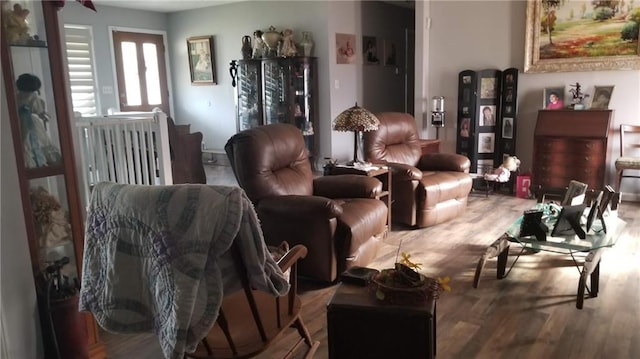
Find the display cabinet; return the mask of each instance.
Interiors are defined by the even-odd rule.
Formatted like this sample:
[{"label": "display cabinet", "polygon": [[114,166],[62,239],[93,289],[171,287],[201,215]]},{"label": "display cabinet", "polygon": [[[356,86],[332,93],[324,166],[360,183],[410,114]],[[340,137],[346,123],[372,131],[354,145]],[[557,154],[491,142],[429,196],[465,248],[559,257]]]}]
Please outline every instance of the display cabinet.
[{"label": "display cabinet", "polygon": [[238,131],[263,125],[275,123],[287,123],[297,126],[302,131],[312,160],[316,160],[318,139],[315,132],[318,126],[317,71],[317,59],[313,57],[278,57],[273,58],[242,60],[235,60],[231,62],[230,72],[235,89],[237,126]]},{"label": "display cabinet", "polygon": [[[83,217],[75,171],[67,74],[63,60],[56,2],[48,1],[10,2],[2,0],[3,30],[1,38],[2,67],[8,105],[9,119],[3,119],[11,122],[11,127],[32,268],[37,285],[39,308],[49,310],[49,315],[41,315],[41,325],[46,348],[52,333],[47,331],[51,317],[61,313],[54,311],[55,302],[48,303],[49,293],[42,285],[45,281],[47,268],[57,261],[60,265],[68,259],[69,263],[62,267],[62,281],[54,285],[61,287],[67,279],[69,283],[79,282],[83,248]],[[104,349],[98,339],[97,328],[91,315],[84,315],[78,319],[80,332],[76,336],[88,341],[85,349],[92,358],[104,357]],[[26,14],[26,22],[16,22],[11,17],[18,13]],[[55,337],[62,336],[69,338],[76,335],[66,330],[62,333],[59,327]],[[58,337],[58,346],[61,353],[63,344]]]}]

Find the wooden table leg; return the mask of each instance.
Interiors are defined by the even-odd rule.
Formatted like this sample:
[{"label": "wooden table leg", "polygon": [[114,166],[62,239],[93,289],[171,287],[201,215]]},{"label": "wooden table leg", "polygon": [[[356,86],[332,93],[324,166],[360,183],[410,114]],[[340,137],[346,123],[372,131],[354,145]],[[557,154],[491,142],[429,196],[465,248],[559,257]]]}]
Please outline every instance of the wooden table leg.
[{"label": "wooden table leg", "polygon": [[599,288],[599,268],[601,256],[604,248],[600,248],[590,252],[585,259],[585,262],[580,277],[578,288],[576,307],[579,309],[583,308],[587,277],[591,276],[590,281],[591,286],[590,297],[597,297]]},{"label": "wooden table leg", "polygon": [[498,263],[497,278],[500,279],[504,278],[510,243],[508,235],[504,234],[502,236],[492,243],[481,257],[477,265],[474,277],[473,286],[474,288],[478,288],[481,272],[485,265],[487,260],[498,256]]}]

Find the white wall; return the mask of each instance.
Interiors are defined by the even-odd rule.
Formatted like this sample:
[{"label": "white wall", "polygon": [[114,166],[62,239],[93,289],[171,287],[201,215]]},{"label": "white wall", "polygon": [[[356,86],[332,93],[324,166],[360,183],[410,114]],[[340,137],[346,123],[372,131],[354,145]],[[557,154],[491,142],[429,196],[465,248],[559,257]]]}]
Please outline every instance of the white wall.
[{"label": "white wall", "polygon": [[[302,31],[311,31],[315,43],[313,55],[318,57],[318,70],[320,107],[319,108],[320,123],[319,135],[321,140],[328,136],[326,122],[328,118],[328,70],[326,30],[327,3],[318,1],[306,2],[277,1],[259,2],[252,1],[231,4],[169,14],[168,30],[175,104],[175,118],[177,123],[191,123],[191,130],[203,132],[206,147],[222,151],[226,142],[237,130],[235,110],[234,93],[229,72],[229,64],[232,60],[241,58],[241,40],[244,35],[251,35],[257,29],[265,30],[272,26],[279,30],[290,28],[294,30],[295,41],[299,42],[302,37]],[[218,84],[211,86],[193,86],[190,82],[186,42],[187,37],[209,35],[214,36],[215,68]],[[323,152],[328,149],[323,143],[320,147]]]},{"label": "white wall", "polygon": [[[428,32],[429,60],[423,62],[423,73],[427,74],[427,88],[422,98],[426,99],[435,94],[442,95],[447,99],[445,110],[449,113],[446,127],[440,131],[442,152],[455,152],[457,95],[457,77],[459,72],[467,69],[478,70],[493,68],[502,70],[513,67],[520,69],[518,88],[518,128],[516,153],[522,160],[521,170],[529,170],[532,165],[533,132],[538,111],[542,106],[542,92],[545,87],[563,86],[569,90],[569,84],[580,82],[585,93],[593,93],[593,85],[616,85],[609,108],[614,109],[613,125],[617,132],[609,139],[613,144],[612,158],[608,171],[608,183],[614,184],[614,172],[613,161],[619,152],[619,123],[640,123],[640,70],[628,71],[586,72],[536,74],[522,73],[524,67],[526,0],[511,1],[432,1],[418,4],[417,18],[431,18],[431,28]],[[634,182],[623,182],[623,192],[639,192],[640,184],[633,188]]]},{"label": "white wall", "polygon": [[2,100],[1,107],[0,150],[2,154],[1,164],[0,185],[1,189],[0,196],[0,319],[0,334],[3,338],[2,354],[8,354],[7,358],[43,358],[43,350],[39,322],[37,302],[22,207],[12,138],[6,96],[4,78],[2,77],[0,95]]}]

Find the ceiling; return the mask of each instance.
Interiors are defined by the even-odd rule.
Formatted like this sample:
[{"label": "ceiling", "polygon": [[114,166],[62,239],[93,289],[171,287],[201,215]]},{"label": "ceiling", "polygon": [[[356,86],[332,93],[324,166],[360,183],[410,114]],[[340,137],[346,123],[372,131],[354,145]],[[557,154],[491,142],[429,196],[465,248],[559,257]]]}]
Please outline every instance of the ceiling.
[{"label": "ceiling", "polygon": [[[125,8],[161,12],[168,13],[201,8],[213,6],[221,5],[248,0],[93,0],[93,3],[99,5]],[[414,9],[415,0],[390,0],[383,2],[411,9]],[[257,0],[260,1],[271,1],[269,0]]]},{"label": "ceiling", "polygon": [[227,4],[247,0],[92,0],[94,4],[98,5],[124,8],[169,13],[174,12]]}]

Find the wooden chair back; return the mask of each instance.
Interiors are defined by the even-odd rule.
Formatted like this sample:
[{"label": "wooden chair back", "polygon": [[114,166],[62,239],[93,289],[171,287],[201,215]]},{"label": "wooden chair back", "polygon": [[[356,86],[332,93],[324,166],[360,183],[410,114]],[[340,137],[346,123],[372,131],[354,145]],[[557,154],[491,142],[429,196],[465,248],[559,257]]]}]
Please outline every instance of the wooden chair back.
[{"label": "wooden chair back", "polygon": [[265,351],[281,337],[284,331],[290,328],[295,328],[300,336],[293,346],[283,357],[287,358],[292,357],[302,346],[306,346],[303,357],[312,358],[319,345],[318,341],[313,341],[301,317],[301,302],[297,292],[297,261],[307,255],[307,248],[301,244],[290,248],[286,242],[277,247],[271,249],[280,268],[289,275],[290,289],[287,295],[282,297],[275,297],[270,294],[252,289],[249,283],[246,264],[242,259],[239,248],[232,244],[232,250],[235,266],[241,279],[243,290],[225,296],[215,325],[209,333],[203,340],[194,353],[184,355],[189,358],[205,359],[234,358],[251,358]]}]

